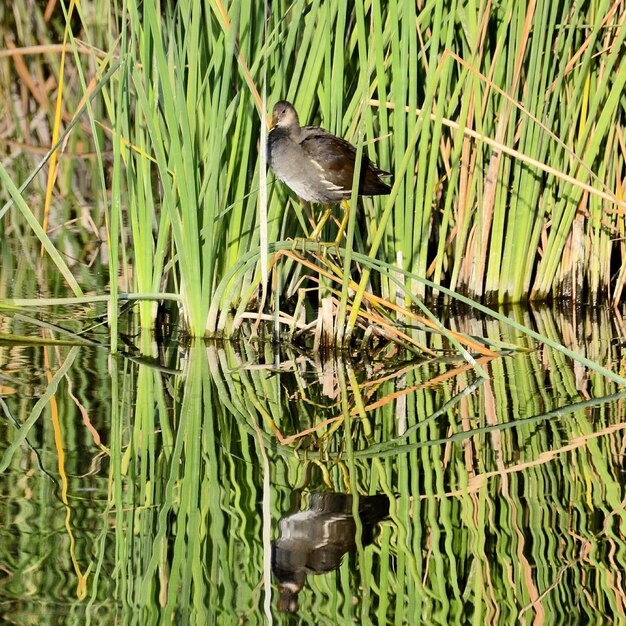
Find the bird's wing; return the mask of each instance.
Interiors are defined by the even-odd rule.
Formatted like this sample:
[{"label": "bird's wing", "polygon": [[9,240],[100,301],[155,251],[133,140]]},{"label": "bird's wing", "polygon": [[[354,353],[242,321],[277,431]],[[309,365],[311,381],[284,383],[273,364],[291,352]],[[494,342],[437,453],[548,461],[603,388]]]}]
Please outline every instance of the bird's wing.
[{"label": "bird's wing", "polygon": [[[349,143],[321,129],[314,127],[304,127],[301,132],[301,138],[300,145],[303,151],[313,163],[317,165],[323,173],[325,179],[334,185],[347,189],[351,188],[354,171],[354,166],[356,154],[356,149]],[[368,162],[364,159],[362,167]]]}]

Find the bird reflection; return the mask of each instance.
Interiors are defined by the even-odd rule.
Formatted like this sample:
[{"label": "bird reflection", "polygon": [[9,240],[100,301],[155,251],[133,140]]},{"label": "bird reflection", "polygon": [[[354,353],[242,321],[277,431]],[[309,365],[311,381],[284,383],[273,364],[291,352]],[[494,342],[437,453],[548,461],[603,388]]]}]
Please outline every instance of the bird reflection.
[{"label": "bird reflection", "polygon": [[[356,549],[356,523],[352,510],[353,503],[351,495],[339,493],[312,493],[309,508],[285,517],[279,521],[280,536],[272,543],[272,571],[278,583],[279,594],[278,607],[279,611],[295,612],[298,608],[298,596],[308,574],[323,574],[338,568],[343,555]],[[373,541],[376,525],[388,516],[390,501],[386,495],[359,496],[358,510],[362,528],[362,544],[367,545]]]}]

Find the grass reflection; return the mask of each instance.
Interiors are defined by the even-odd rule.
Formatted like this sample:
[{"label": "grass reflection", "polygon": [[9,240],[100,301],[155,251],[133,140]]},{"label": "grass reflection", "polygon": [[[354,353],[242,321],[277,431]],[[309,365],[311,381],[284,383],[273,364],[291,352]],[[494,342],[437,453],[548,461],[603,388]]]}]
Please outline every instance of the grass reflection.
[{"label": "grass reflection", "polygon": [[[184,347],[159,348],[146,332],[143,358],[110,358],[105,351],[87,346],[6,346],[0,349],[4,387],[14,390],[0,399],[7,426],[2,437],[4,522],[2,526],[3,602],[24,623],[33,616],[48,623],[202,623],[264,622],[266,599],[278,624],[290,619],[280,613],[276,580],[268,587],[270,561],[262,530],[269,525],[272,539],[279,537],[278,521],[308,507],[321,493],[384,494],[392,506],[371,542],[362,530],[334,571],[306,578],[298,595],[298,616],[307,623],[413,623],[417,614],[427,623],[460,623],[470,615],[482,623],[563,622],[563,617],[594,621],[601,606],[604,620],[619,619],[623,597],[615,571],[623,570],[623,394],[596,372],[586,372],[547,348],[511,353],[483,364],[491,377],[478,385],[474,370],[456,359],[394,360],[386,354],[370,361],[321,361],[304,353],[277,351],[272,345],[194,343]],[[478,332],[494,341],[513,342],[515,332],[494,322],[452,318],[460,332]],[[578,348],[600,362],[620,359],[620,345],[592,340]],[[557,319],[543,312],[539,318],[546,328]],[[442,339],[433,334],[430,349]]]}]

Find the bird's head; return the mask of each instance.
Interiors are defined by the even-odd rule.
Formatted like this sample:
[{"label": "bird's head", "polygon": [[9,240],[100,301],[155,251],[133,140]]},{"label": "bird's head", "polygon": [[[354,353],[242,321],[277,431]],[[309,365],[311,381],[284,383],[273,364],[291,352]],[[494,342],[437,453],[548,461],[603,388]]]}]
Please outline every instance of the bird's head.
[{"label": "bird's head", "polygon": [[299,122],[297,114],[292,104],[287,101],[279,101],[274,106],[273,110],[271,127],[274,128],[278,127],[287,128],[299,128]]}]

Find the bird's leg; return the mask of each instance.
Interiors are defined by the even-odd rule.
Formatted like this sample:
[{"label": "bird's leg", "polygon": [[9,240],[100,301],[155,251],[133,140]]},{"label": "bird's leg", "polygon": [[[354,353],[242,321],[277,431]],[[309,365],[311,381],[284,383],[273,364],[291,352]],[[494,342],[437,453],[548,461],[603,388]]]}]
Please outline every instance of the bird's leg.
[{"label": "bird's leg", "polygon": [[326,223],[330,217],[332,213],[332,206],[327,205],[326,211],[315,228],[310,237],[312,239],[318,239],[323,228]]},{"label": "bird's leg", "polygon": [[348,221],[349,215],[349,203],[345,200],[340,204],[344,210],[344,216],[340,225],[338,233],[335,241],[336,245],[340,243],[343,236]]}]

